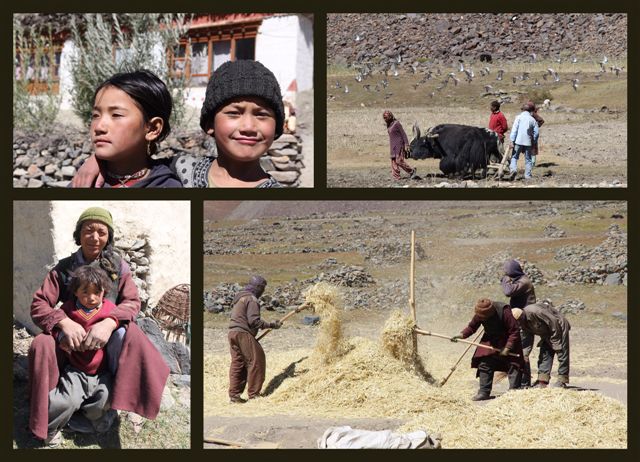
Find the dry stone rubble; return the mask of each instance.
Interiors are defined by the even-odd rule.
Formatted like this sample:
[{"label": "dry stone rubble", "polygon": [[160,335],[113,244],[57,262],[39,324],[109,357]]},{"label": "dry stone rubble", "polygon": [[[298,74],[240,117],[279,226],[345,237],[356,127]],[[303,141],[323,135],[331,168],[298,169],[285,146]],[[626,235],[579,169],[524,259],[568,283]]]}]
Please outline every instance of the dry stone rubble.
[{"label": "dry stone rubble", "polygon": [[622,13],[606,14],[544,14],[536,13],[518,14],[458,13],[436,14],[429,13],[411,14],[354,14],[329,14],[327,20],[327,59],[329,64],[353,64],[395,60],[398,69],[410,71],[412,67],[428,61],[446,63],[461,60],[467,62],[480,60],[483,54],[490,55],[492,61],[501,60],[530,61],[532,54],[536,53],[536,59],[563,57],[568,63],[571,55],[605,55],[611,58],[627,55],[627,15]]},{"label": "dry stone rubble", "polygon": [[[13,187],[25,188],[56,187],[65,188],[84,162],[89,158],[93,150],[88,133],[65,131],[48,133],[28,134],[16,130],[14,134],[13,149]],[[262,167],[278,181],[288,187],[299,187],[301,171],[304,167],[304,157],[301,138],[292,134],[283,134],[271,147],[261,160]],[[156,159],[168,159],[178,155],[187,154],[197,156],[216,156],[215,141],[200,131],[186,134],[170,134],[168,138],[160,143]]]},{"label": "dry stone rubble", "polygon": [[627,284],[627,234],[616,224],[612,224],[607,231],[605,240],[599,245],[591,249],[583,245],[562,247],[556,254],[556,260],[565,261],[570,265],[558,272],[557,279],[570,283],[604,284],[609,285]]}]

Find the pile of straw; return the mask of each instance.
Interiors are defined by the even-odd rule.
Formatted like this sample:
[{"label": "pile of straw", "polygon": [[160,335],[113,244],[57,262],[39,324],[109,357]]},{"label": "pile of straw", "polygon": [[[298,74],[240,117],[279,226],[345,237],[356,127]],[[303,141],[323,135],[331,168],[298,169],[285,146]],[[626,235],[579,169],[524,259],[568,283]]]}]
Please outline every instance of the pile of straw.
[{"label": "pile of straw", "polygon": [[417,337],[413,329],[415,325],[414,320],[400,310],[394,310],[385,323],[381,337],[381,349],[396,360],[405,365],[406,368],[415,373],[432,384],[436,382],[432,375],[428,372],[418,352]]},{"label": "pile of straw", "polygon": [[406,364],[389,357],[388,353],[382,350],[379,344],[368,339],[357,337],[348,341],[349,351],[345,354],[324,365],[306,364],[307,370],[300,371],[298,376],[286,383],[271,396],[272,402],[286,404],[287,407],[304,407],[315,414],[331,416],[373,417],[410,416],[424,408],[437,408],[444,405],[459,412],[467,405],[452,389],[438,389],[431,386],[413,372],[409,372]]},{"label": "pile of straw", "polygon": [[394,310],[385,323],[381,338],[382,349],[401,362],[407,364],[411,363],[416,355],[416,344],[414,340],[415,336],[413,329],[415,325],[413,319],[405,314],[400,310]]},{"label": "pile of straw", "polygon": [[305,302],[313,306],[316,314],[320,315],[320,325],[316,343],[313,353],[312,361],[322,364],[329,364],[345,354],[350,348],[348,344],[343,337],[343,333],[342,322],[340,313],[341,309],[340,293],[336,287],[321,281],[304,292]]}]

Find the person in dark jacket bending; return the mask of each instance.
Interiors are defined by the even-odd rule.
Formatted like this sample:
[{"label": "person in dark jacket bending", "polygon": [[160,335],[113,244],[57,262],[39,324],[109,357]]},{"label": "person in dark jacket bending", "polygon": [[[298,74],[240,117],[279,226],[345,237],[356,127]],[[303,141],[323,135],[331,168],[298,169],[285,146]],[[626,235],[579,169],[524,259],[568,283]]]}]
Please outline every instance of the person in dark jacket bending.
[{"label": "person in dark jacket bending", "polygon": [[[521,379],[522,369],[524,365],[520,335],[518,324],[512,314],[510,306],[500,302],[494,302],[485,298],[477,301],[473,318],[460,334],[452,337],[452,341],[471,336],[481,325],[485,328],[480,343],[500,350],[499,353],[487,348],[477,347],[472,359],[471,367],[476,368],[479,379],[479,390],[472,400],[477,401],[490,399],[491,390],[495,371],[502,371],[507,372],[509,379],[509,389],[519,388]],[[510,356],[509,353],[517,354],[518,356]]]},{"label": "person in dark jacket bending", "polygon": [[248,383],[248,398],[252,399],[260,396],[260,392],[265,379],[266,360],[263,348],[255,338],[259,329],[277,329],[281,327],[280,321],[268,322],[261,319],[258,299],[264,292],[267,282],[262,276],[253,276],[245,287],[235,296],[230,321],[228,337],[230,347],[231,361],[229,373],[229,395],[231,403],[243,403],[247,401],[241,397]]},{"label": "person in dark jacket bending", "polygon": [[[532,281],[524,272],[519,262],[512,259],[505,262],[503,267],[504,275],[501,280],[501,284],[504,294],[510,298],[509,304],[512,308],[518,308],[522,309],[526,306],[537,302],[534,287]],[[523,371],[521,387],[526,388],[531,386],[531,369],[529,359],[529,355],[533,347],[534,336],[525,334],[521,329],[521,338],[524,355],[525,366]]]},{"label": "person in dark jacket bending", "polygon": [[540,349],[538,363],[538,379],[533,387],[546,388],[549,384],[554,355],[558,356],[558,371],[557,382],[552,386],[566,388],[569,382],[570,362],[570,339],[569,332],[571,327],[569,321],[557,310],[545,302],[528,305],[522,309],[513,308],[513,316],[520,325],[524,334],[531,337],[538,335],[541,339],[538,345]]}]

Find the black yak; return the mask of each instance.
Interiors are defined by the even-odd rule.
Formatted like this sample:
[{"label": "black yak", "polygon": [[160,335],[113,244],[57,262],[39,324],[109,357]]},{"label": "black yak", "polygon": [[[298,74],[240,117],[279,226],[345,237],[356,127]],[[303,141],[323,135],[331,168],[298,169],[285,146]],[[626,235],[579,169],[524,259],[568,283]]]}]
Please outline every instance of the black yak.
[{"label": "black yak", "polygon": [[486,177],[488,165],[492,162],[498,162],[502,161],[502,155],[498,147],[498,137],[496,133],[488,129],[484,128],[454,124],[441,124],[429,129],[425,135],[421,137],[420,130],[416,122],[413,127],[413,138],[410,144],[410,153],[408,157],[415,159],[436,158],[441,159],[439,169],[446,175],[456,175],[463,176],[470,174],[474,179],[476,170],[482,169],[482,177]]}]

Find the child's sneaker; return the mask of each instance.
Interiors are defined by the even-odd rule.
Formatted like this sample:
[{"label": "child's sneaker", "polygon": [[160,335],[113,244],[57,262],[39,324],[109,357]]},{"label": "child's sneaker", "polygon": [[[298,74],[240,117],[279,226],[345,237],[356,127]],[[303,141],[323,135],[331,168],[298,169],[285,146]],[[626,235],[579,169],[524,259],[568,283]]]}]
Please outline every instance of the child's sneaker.
[{"label": "child's sneaker", "polygon": [[65,427],[74,432],[87,434],[94,433],[95,431],[94,427],[89,419],[84,415],[78,412],[76,412],[71,418]]}]

